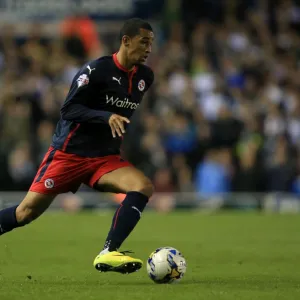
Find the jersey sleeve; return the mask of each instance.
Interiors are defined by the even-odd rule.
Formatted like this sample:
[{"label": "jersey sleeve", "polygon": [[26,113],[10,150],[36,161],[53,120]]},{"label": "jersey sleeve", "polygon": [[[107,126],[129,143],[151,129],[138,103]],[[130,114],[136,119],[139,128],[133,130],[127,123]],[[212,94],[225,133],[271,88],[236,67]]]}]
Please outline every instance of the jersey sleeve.
[{"label": "jersey sleeve", "polygon": [[93,83],[101,80],[99,77],[99,70],[97,70],[100,66],[94,63],[89,64],[84,66],[77,74],[74,78],[69,92],[64,103],[61,108],[61,115],[62,119],[79,123],[85,123],[83,122],[94,123],[99,123],[108,124],[109,119],[113,112],[95,110],[88,107],[87,102],[91,94],[90,90]]}]

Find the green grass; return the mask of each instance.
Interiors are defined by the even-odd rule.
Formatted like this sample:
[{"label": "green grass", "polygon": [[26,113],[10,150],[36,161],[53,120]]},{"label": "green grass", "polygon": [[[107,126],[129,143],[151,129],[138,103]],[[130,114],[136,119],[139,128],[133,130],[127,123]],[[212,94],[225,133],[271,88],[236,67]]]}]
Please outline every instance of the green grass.
[{"label": "green grass", "polygon": [[292,215],[263,215],[243,213],[206,215],[193,212],[184,212],[165,215],[146,212],[138,227],[125,243],[123,249],[134,250],[137,257],[144,259],[156,248],[162,246],[172,246],[179,249],[186,257],[188,265],[186,275],[178,285],[156,285],[148,278],[145,266],[137,273],[129,275],[98,273],[92,268],[92,261],[101,248],[111,221],[112,212],[105,214],[90,213],[74,215],[58,213],[49,213],[28,227],[22,228],[0,237],[0,300],[49,300],[127,299],[152,300],[168,299],[207,300],[224,299],[251,300],[300,299],[300,216]]}]

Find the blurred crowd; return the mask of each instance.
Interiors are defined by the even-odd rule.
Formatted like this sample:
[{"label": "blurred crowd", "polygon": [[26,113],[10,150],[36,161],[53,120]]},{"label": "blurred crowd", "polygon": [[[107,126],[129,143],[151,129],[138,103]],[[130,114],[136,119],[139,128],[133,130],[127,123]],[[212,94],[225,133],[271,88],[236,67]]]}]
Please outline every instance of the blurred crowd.
[{"label": "blurred crowd", "polygon": [[[201,8],[197,9],[186,0],[179,9],[180,16],[156,28],[157,39],[153,48],[153,53],[148,62],[155,72],[155,82],[134,117],[123,143],[123,155],[152,179],[157,192],[197,192],[203,196],[231,192],[288,192],[300,194],[300,7],[296,1],[231,1],[237,5],[225,5],[223,1],[201,1]],[[0,72],[1,76],[0,113],[0,190],[25,190],[29,187],[41,160],[49,145],[59,114],[60,107],[68,90],[71,79],[81,64],[90,58],[112,53],[118,49],[117,36],[102,36],[95,34],[95,25],[84,18],[85,26],[90,30],[78,34],[75,20],[68,20],[63,24],[58,38],[46,38],[43,34],[43,26],[34,24],[28,37],[15,37],[13,26],[3,27],[0,36]]]}]

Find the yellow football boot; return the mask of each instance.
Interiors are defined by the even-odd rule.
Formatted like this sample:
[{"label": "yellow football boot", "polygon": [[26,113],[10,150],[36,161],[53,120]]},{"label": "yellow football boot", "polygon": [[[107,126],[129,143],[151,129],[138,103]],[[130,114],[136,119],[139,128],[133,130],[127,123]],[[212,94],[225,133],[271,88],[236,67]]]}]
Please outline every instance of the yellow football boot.
[{"label": "yellow football boot", "polygon": [[132,273],[137,271],[141,268],[143,264],[142,260],[134,258],[131,257],[126,255],[126,251],[122,252],[112,251],[113,252],[108,252],[104,254],[99,254],[95,259],[93,264],[96,269],[100,272],[116,272],[124,274],[127,274]]}]

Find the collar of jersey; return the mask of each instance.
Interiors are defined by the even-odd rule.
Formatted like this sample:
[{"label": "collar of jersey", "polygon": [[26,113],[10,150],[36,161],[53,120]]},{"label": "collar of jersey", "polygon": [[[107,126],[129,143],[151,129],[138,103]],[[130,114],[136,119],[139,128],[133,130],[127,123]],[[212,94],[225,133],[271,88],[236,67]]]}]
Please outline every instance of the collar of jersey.
[{"label": "collar of jersey", "polygon": [[137,66],[136,66],[131,70],[129,70],[123,67],[120,63],[117,58],[117,52],[113,54],[113,60],[116,66],[121,70],[128,73],[132,72],[136,72],[137,68]]}]

